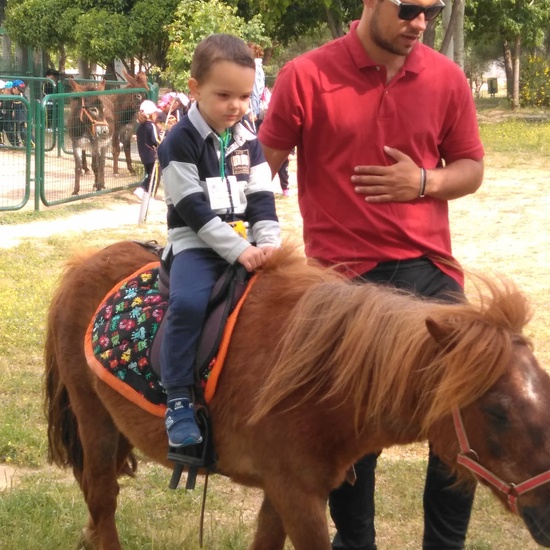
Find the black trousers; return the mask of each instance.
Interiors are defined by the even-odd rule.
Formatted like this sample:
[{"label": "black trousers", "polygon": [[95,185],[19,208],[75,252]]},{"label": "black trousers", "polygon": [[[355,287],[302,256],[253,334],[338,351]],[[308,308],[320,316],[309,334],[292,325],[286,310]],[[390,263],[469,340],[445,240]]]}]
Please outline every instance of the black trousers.
[{"label": "black trousers", "polygon": [[[452,487],[456,480],[442,462],[432,453],[430,449],[423,500],[424,510],[424,523],[423,550],[463,550],[474,496]],[[331,492],[329,499],[330,513],[337,530],[332,546],[333,550],[376,550],[374,518],[375,512],[374,496],[375,484],[375,471],[378,455],[374,454],[365,456],[355,465],[357,480],[353,487],[346,482],[339,488]],[[448,293],[464,293],[455,280],[445,274],[425,257],[412,260],[380,263],[377,267],[361,276],[359,280],[388,284],[424,296],[452,302],[457,299]]]}]

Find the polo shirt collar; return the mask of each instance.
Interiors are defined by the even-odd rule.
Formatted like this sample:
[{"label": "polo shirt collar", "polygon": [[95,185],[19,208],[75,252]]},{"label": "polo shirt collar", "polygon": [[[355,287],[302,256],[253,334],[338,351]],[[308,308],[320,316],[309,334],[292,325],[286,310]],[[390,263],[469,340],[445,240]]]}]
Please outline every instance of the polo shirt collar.
[{"label": "polo shirt collar", "polygon": [[[212,136],[215,143],[218,139],[218,135],[208,124],[201,115],[196,102],[193,103],[188,113],[188,118],[204,140],[205,140],[210,136]],[[245,127],[241,122],[237,122],[232,128],[233,142],[238,146],[242,146],[245,142],[256,138],[256,135]]]},{"label": "polo shirt collar", "polygon": [[[361,42],[357,34],[357,28],[360,21],[353,21],[351,25],[348,33],[344,38],[353,60],[358,69],[370,67],[376,67],[378,64],[371,59],[365,51]],[[424,70],[425,66],[423,46],[421,43],[417,43],[406,59],[403,70],[418,73]]]}]

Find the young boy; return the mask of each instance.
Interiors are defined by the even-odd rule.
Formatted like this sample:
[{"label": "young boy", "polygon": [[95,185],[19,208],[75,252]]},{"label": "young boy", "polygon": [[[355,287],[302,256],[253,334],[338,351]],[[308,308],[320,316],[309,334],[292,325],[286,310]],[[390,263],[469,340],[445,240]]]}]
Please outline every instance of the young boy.
[{"label": "young boy", "polygon": [[271,184],[271,173],[255,135],[239,122],[249,107],[255,76],[255,63],[245,42],[231,35],[217,34],[204,39],[197,47],[192,60],[189,87],[194,102],[187,115],[173,127],[159,147],[158,152],[163,178],[167,206],[168,238],[164,259],[170,264],[170,290],[167,324],[161,351],[161,379],[167,393],[166,427],[170,446],[179,447],[200,443],[202,439],[194,415],[192,394],[196,348],[206,309],[213,285],[228,265],[239,261],[249,272],[261,267],[280,243],[280,231]]}]

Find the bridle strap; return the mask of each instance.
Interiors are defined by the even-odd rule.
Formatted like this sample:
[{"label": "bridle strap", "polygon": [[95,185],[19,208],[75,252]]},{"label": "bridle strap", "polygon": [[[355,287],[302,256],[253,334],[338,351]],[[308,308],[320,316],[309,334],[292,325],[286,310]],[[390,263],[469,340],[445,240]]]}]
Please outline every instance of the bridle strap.
[{"label": "bridle strap", "polygon": [[460,411],[458,408],[453,408],[453,420],[456,433],[460,448],[460,452],[457,457],[457,463],[469,469],[474,475],[483,479],[507,496],[507,501],[510,508],[513,513],[519,514],[517,503],[518,498],[523,494],[544,484],[550,482],[550,470],[533,477],[517,485],[505,482],[489,470],[480,464],[477,453],[473,450],[470,447]]},{"label": "bridle strap", "polygon": [[95,138],[96,132],[96,126],[108,126],[108,122],[104,119],[100,121],[96,120],[92,117],[83,101],[81,106],[80,113],[80,121],[84,123],[83,114],[87,116],[89,120],[92,125],[92,134]]}]

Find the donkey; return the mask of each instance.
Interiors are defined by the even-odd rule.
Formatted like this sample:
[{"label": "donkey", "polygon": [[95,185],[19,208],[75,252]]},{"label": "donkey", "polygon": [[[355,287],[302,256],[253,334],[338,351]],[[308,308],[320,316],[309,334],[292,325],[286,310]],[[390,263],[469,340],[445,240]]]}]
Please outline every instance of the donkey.
[{"label": "donkey", "polygon": [[[75,163],[75,183],[72,195],[78,195],[80,191],[80,182],[82,171],[89,173],[86,157],[86,149],[91,152],[94,181],[93,189],[98,191],[105,188],[105,162],[108,149],[115,128],[112,101],[108,96],[75,97],[71,106],[68,123],[68,132],[72,142],[72,146]],[[92,85],[82,86],[70,78],[69,83],[74,92],[104,91],[105,87],[105,81]]]},{"label": "donkey", "polygon": [[[118,174],[118,161],[121,150],[121,143],[125,155],[126,163],[129,173],[134,175],[135,171],[132,165],[131,154],[131,140],[134,133],[134,124],[141,104],[147,97],[144,92],[137,92],[128,94],[121,94],[114,96],[115,116],[115,129],[112,138],[113,170],[114,175]],[[134,76],[126,71],[123,72],[128,84],[123,88],[142,88],[149,90],[146,74],[141,72]]]}]

